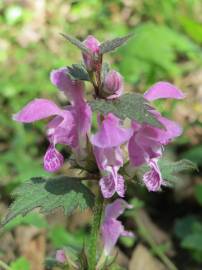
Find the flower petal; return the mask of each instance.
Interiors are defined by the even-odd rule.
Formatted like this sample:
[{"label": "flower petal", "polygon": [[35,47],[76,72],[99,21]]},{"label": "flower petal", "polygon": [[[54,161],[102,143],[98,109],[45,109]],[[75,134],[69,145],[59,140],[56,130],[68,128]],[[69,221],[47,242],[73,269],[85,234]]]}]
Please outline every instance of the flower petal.
[{"label": "flower petal", "polygon": [[185,95],[181,90],[177,88],[173,85],[167,82],[159,82],[155,84],[146,92],[145,91],[144,98],[148,100],[148,101],[152,101],[157,99],[168,98],[178,99],[182,99],[186,96]]},{"label": "flower petal", "polygon": [[59,153],[53,144],[50,144],[49,149],[48,147],[46,154],[45,152],[44,161],[44,167],[46,171],[50,172],[54,172],[60,169],[62,166],[64,162],[64,158],[63,158],[62,154]]},{"label": "flower petal", "polygon": [[50,79],[53,85],[54,85],[64,92],[64,93],[70,100],[72,102],[76,104],[79,104],[84,102],[83,94],[84,86],[83,82],[78,80],[73,80],[69,77],[68,72],[68,68],[64,67],[56,70],[53,70],[50,75]]},{"label": "flower petal", "polygon": [[104,198],[110,198],[114,195],[116,190],[115,189],[115,181],[114,183],[113,179],[111,175],[107,176],[105,176],[100,179],[99,184],[100,185],[102,194]]},{"label": "flower petal", "polygon": [[133,208],[133,206],[127,203],[125,200],[121,199],[116,199],[115,201],[110,204],[106,206],[105,213],[105,219],[114,218],[116,219],[117,218],[122,214],[124,213],[125,209],[129,209]]},{"label": "flower petal", "polygon": [[183,130],[182,130],[181,126],[177,123],[166,118],[161,116],[158,116],[157,118],[159,122],[163,124],[166,128],[166,130],[160,129],[156,129],[158,130],[158,134],[159,140],[161,143],[166,144],[171,140],[181,135]]},{"label": "flower petal", "polygon": [[[99,183],[101,188],[102,193],[104,198],[111,198],[115,193],[116,192],[120,197],[124,197],[125,192],[124,179],[122,176],[117,173],[117,170],[116,168],[110,167],[107,169],[110,171],[108,175],[101,178]],[[116,172],[114,172],[115,170]]]},{"label": "flower petal", "polygon": [[160,170],[157,163],[157,160],[152,160],[149,162],[149,166],[151,167],[150,171],[146,172],[143,177],[143,179],[144,183],[149,191],[159,191],[161,187],[162,184],[164,184],[164,182],[162,178]]},{"label": "flower petal", "polygon": [[116,219],[123,213],[126,208],[132,208],[132,206],[128,204],[127,203],[127,202],[121,199],[117,199],[112,203],[106,206],[105,211],[103,222],[102,226],[101,227],[102,238],[104,245],[104,250],[105,256],[108,256],[112,250],[116,243],[118,239],[121,235],[124,236],[133,236],[132,232],[129,232],[125,230],[121,222]]},{"label": "flower petal", "polygon": [[130,160],[132,165],[135,166],[139,166],[145,163],[145,154],[143,150],[136,141],[136,134],[134,134],[130,139],[128,145],[128,151]]},{"label": "flower petal", "polygon": [[123,162],[122,153],[120,148],[119,147],[107,148],[104,149],[99,147],[94,146],[93,149],[98,167],[101,171],[108,170],[106,169],[110,166],[122,166]]},{"label": "flower petal", "polygon": [[116,244],[118,240],[118,239],[122,234],[124,230],[124,228],[120,221],[119,221],[115,219],[110,219],[103,223],[103,224],[101,227],[102,238],[104,245],[104,250],[105,256],[108,256],[111,252],[113,248]]},{"label": "flower petal", "polygon": [[43,119],[54,115],[58,115],[62,116],[63,114],[63,110],[62,110],[53,102],[49,100],[45,99],[35,99],[27,104],[22,110],[13,116],[13,119],[16,121],[25,123],[29,123]]},{"label": "flower petal", "polygon": [[128,141],[132,135],[133,134],[133,130],[131,129],[127,129],[120,126],[120,120],[112,114],[108,114],[108,115],[103,121],[101,125],[100,129],[96,134],[91,137],[91,140],[92,144],[98,147],[103,148],[109,148],[118,146]]},{"label": "flower petal", "polygon": [[72,147],[76,147],[78,144],[78,139],[77,124],[75,120],[74,116],[71,111],[68,110],[68,108],[64,110],[63,117],[57,116],[50,121],[47,127],[47,134],[50,142],[54,144],[54,145],[59,143],[60,144],[68,145]]}]

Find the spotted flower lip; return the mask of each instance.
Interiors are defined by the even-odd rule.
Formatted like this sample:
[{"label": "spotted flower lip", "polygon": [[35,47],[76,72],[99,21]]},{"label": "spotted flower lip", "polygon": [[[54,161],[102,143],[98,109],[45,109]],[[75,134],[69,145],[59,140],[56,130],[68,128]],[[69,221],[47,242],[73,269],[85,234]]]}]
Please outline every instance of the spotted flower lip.
[{"label": "spotted flower lip", "polygon": [[97,164],[102,176],[99,182],[104,199],[105,198],[111,198],[116,192],[120,197],[124,197],[125,191],[124,179],[123,176],[118,173],[119,168],[123,165],[123,162],[121,150],[119,147],[107,148],[105,149],[94,146],[94,152]]},{"label": "spotted flower lip", "polygon": [[149,191],[159,191],[161,189],[161,185],[166,185],[165,181],[162,178],[162,177],[158,164],[157,165],[158,159],[153,159],[148,162],[148,163],[150,167],[150,170],[144,174],[143,179],[143,181]]},{"label": "spotted flower lip", "polygon": [[128,231],[125,230],[124,227],[121,222],[116,219],[126,210],[124,209],[129,209],[133,208],[133,206],[128,204],[127,202],[122,199],[118,199],[106,206],[105,211],[103,222],[101,228],[102,239],[104,246],[104,252],[105,256],[109,256],[113,248],[116,244],[120,236],[123,236],[134,237],[134,235],[132,232]]}]

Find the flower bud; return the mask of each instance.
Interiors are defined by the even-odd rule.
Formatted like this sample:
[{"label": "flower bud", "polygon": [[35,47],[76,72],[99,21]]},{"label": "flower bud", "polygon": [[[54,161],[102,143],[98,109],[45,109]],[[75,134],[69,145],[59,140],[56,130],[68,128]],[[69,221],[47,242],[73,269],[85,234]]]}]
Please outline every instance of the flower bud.
[{"label": "flower bud", "polygon": [[67,260],[66,254],[65,254],[64,250],[57,250],[56,255],[56,260],[60,263],[64,264]]},{"label": "flower bud", "polygon": [[103,89],[105,93],[109,95],[108,98],[114,98],[118,97],[122,94],[123,88],[123,81],[122,77],[119,73],[114,70],[111,71],[107,73],[105,78],[104,81]]},{"label": "flower bud", "polygon": [[93,56],[95,56],[99,54],[99,46],[100,44],[98,40],[94,37],[90,35],[89,35],[83,42],[86,47],[92,52],[92,55],[91,55],[87,53],[83,53],[83,57],[85,65],[87,69],[87,70],[92,71],[96,70],[96,66],[98,63],[99,62],[95,60],[97,59],[93,59]]}]

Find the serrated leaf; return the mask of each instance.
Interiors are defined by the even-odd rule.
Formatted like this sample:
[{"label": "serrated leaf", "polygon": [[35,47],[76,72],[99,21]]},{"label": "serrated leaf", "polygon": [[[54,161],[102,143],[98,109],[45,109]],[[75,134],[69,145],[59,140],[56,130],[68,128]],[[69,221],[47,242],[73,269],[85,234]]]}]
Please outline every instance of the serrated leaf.
[{"label": "serrated leaf", "polygon": [[62,36],[66,39],[72,44],[74,45],[82,51],[86,53],[91,54],[90,50],[79,40],[77,38],[70,36],[72,35],[66,34],[61,33]]},{"label": "serrated leaf", "polygon": [[14,218],[19,215],[24,216],[32,210],[36,208],[40,208],[40,212],[46,214],[51,212],[55,209],[60,207],[63,208],[65,214],[71,213],[74,209],[79,208],[81,211],[89,207],[93,207],[94,201],[94,197],[92,192],[76,178],[72,177],[61,176],[53,179],[33,178],[29,181],[26,182],[14,191],[12,195],[16,198],[14,202],[11,206],[9,212],[5,218],[2,222],[2,226],[6,224]]},{"label": "serrated leaf", "polygon": [[177,174],[181,173],[185,171],[197,170],[197,166],[192,161],[184,159],[180,160],[176,162],[172,162],[168,160],[161,159],[160,161],[159,159],[159,164],[162,174],[163,179],[170,181],[178,180]]},{"label": "serrated leaf", "polygon": [[142,95],[137,93],[134,93],[130,94],[126,94],[115,100],[108,100],[100,99],[94,100],[90,102],[90,105],[93,111],[97,111],[104,114],[109,113],[111,112],[117,116],[122,119],[128,118],[132,120],[135,120],[140,123],[146,123],[156,127],[162,128],[162,126],[158,121],[149,111],[149,107]]},{"label": "serrated leaf", "polygon": [[88,73],[83,65],[79,64],[74,64],[70,67],[68,67],[68,73],[71,77],[73,80],[77,80],[90,81]]},{"label": "serrated leaf", "polygon": [[110,40],[108,40],[100,44],[100,54],[103,54],[113,51],[119,47],[125,44],[128,40],[133,34],[129,34],[129,35],[123,37],[117,38]]}]

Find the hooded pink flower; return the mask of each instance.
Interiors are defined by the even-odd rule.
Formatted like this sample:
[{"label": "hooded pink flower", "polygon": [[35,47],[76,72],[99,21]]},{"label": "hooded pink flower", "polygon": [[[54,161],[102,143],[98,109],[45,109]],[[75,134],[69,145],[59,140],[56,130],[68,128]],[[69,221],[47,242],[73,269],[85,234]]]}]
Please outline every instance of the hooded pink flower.
[{"label": "hooded pink flower", "polygon": [[134,237],[134,233],[125,230],[122,224],[117,218],[123,213],[125,209],[130,209],[134,206],[128,204],[122,199],[117,199],[112,203],[106,206],[105,210],[104,219],[102,224],[101,229],[102,238],[104,246],[104,252],[105,256],[109,256],[113,248],[116,244],[120,236],[125,236]]},{"label": "hooded pink flower", "polygon": [[125,192],[124,184],[124,180],[122,175],[118,174],[119,168],[123,165],[123,161],[121,151],[119,146],[124,143],[128,141],[132,134],[132,129],[126,129],[120,126],[120,120],[112,114],[108,114],[104,119],[100,125],[99,131],[91,137],[91,141],[94,146],[94,152],[96,159],[98,167],[103,177],[100,180],[100,184],[102,193],[105,198],[109,198],[113,196],[116,191],[119,196],[123,197]]},{"label": "hooded pink flower", "polygon": [[[132,122],[132,126],[134,131],[133,135],[129,141],[128,147],[131,164],[135,166],[139,166],[147,162],[151,169],[144,175],[143,180],[147,187],[149,191],[156,191],[160,189],[161,185],[166,183],[162,179],[160,171],[158,167],[158,159],[161,157],[162,153],[163,146],[166,145],[175,138],[181,135],[182,131],[181,127],[176,123],[166,118],[161,116],[158,112],[151,108],[151,112],[156,118],[165,128],[165,129],[156,128],[147,124],[140,124],[135,121]],[[171,98],[180,99],[184,98],[184,94],[180,90],[176,88],[172,85],[166,82],[159,82],[149,89],[143,96],[149,101],[151,101],[162,98]]]},{"label": "hooded pink flower", "polygon": [[55,145],[60,144],[68,145],[74,149],[79,149],[82,143],[86,138],[87,132],[89,131],[91,123],[91,111],[89,105],[85,101],[83,95],[83,83],[76,81],[72,81],[68,76],[68,69],[62,67],[61,69],[55,70],[51,73],[51,82],[55,85],[68,96],[72,105],[68,106],[63,109],[59,108],[54,102],[46,99],[36,99],[27,104],[22,110],[13,117],[14,120],[25,123],[29,123],[50,117],[56,116],[49,122],[47,129],[47,134],[50,144],[44,157],[44,167],[47,171],[52,172],[57,171],[63,164],[64,160],[62,155],[56,150]]},{"label": "hooded pink flower", "polygon": [[91,140],[92,144],[98,147],[103,148],[109,148],[118,146],[128,141],[131,136],[132,136],[133,132],[132,128],[128,129],[121,127],[121,123],[120,119],[115,116],[111,113],[110,113],[106,116],[104,116],[104,119],[101,124],[99,130],[96,134],[91,137]]}]

